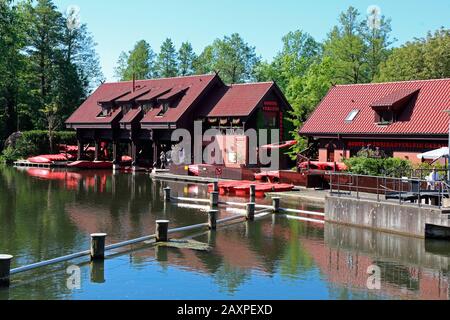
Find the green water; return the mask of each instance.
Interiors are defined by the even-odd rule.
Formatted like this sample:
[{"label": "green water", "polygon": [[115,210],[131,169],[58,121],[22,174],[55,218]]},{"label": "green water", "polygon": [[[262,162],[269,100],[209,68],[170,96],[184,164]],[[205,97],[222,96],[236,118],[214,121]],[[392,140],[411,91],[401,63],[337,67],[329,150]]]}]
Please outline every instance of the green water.
[{"label": "green water", "polygon": [[[280,216],[271,216],[252,223],[238,223],[214,232],[200,232],[176,235],[180,238],[187,237],[211,245],[210,253],[185,249],[156,248],[151,245],[142,244],[111,253],[104,263],[90,263],[85,258],[14,275],[9,289],[0,289],[0,299],[445,299],[449,298],[449,271],[450,247],[447,242],[433,242],[355,228],[290,220]],[[162,218],[170,220],[171,228],[207,222],[205,208],[167,204],[162,201],[165,182],[152,181],[147,174],[113,174],[109,172],[51,172],[41,169],[20,170],[8,167],[0,167],[0,252],[14,255],[13,268],[88,249],[91,233],[104,232],[108,233],[107,243],[113,243],[155,233],[155,220]],[[174,194],[185,197],[208,198],[206,186],[192,184],[168,183]],[[368,267],[373,265],[380,269],[381,289],[368,290]],[[67,285],[70,277],[66,269],[73,264],[80,268],[80,283],[76,288]],[[291,200],[282,206],[319,211],[324,209]],[[220,218],[237,213],[221,207]],[[230,200],[244,202],[248,200],[236,198]]]}]

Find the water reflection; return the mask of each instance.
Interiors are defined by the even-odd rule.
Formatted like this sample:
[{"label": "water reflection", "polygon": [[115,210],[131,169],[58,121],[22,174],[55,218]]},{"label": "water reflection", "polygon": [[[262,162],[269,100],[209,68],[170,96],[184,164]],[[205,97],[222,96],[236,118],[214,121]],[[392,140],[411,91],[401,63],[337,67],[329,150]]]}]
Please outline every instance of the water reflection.
[{"label": "water reflection", "polygon": [[[450,251],[448,243],[435,242],[331,224],[321,225],[290,220],[275,216],[252,223],[239,223],[214,232],[204,232],[189,235],[195,240],[208,243],[213,251],[206,252],[161,247],[143,246],[131,248],[102,262],[86,263],[80,260],[82,271],[82,290],[69,290],[66,286],[66,265],[54,266],[15,277],[10,290],[0,290],[0,299],[112,299],[185,298],[214,299],[218,298],[259,299],[449,299],[449,265]],[[17,171],[11,168],[0,169],[0,250],[16,255],[15,265],[47,259],[87,248],[90,232],[108,232],[109,243],[153,233],[155,219],[168,218],[174,227],[206,222],[206,213],[194,209],[182,208],[162,201],[165,182],[152,182],[148,175],[114,174],[107,172],[55,172]],[[170,183],[174,195],[207,198],[207,189],[203,186]],[[367,267],[375,264],[381,268],[382,290],[371,291],[367,289]],[[310,210],[318,210],[308,205],[291,201],[288,206]],[[222,208],[221,216],[231,214]],[[242,199],[229,199],[242,202]]]}]

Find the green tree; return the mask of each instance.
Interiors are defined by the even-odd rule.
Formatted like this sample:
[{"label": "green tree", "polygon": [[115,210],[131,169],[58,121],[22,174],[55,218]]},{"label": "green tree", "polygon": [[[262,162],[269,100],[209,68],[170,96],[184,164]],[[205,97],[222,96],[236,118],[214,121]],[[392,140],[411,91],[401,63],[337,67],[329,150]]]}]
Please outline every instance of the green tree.
[{"label": "green tree", "polygon": [[177,76],[178,72],[177,56],[177,52],[173,43],[171,39],[167,38],[163,43],[160,49],[160,52],[157,58],[156,65],[156,75],[162,78],[173,77]]},{"label": "green tree", "polygon": [[341,13],[339,20],[339,24],[333,28],[324,44],[324,55],[331,58],[333,62],[333,66],[336,70],[337,82],[340,83],[352,83],[352,84],[369,82],[369,66],[367,60],[367,56],[368,48],[363,36],[364,24],[360,19],[360,14],[356,8],[349,7],[346,12]]},{"label": "green tree", "polygon": [[184,42],[181,46],[178,53],[179,67],[179,75],[184,76],[190,75],[194,74],[194,63],[197,57],[193,50],[192,45],[188,42]]},{"label": "green tree", "polygon": [[151,47],[145,40],[140,40],[142,41],[137,42],[134,48],[128,53],[122,52],[119,58],[116,69],[116,77],[121,80],[125,81],[133,79],[134,74],[137,79],[151,79],[154,75],[154,63],[155,55]]},{"label": "green tree", "polygon": [[30,3],[25,3],[24,7],[26,16],[27,36],[27,49],[29,65],[27,84],[31,95],[26,113],[31,120],[35,128],[41,128],[45,127],[45,120],[38,111],[53,100],[50,94],[56,83],[58,68],[58,52],[62,40],[64,27],[64,21],[63,17],[51,0],[38,0],[35,6]]},{"label": "green tree", "polygon": [[418,39],[407,43],[399,48],[395,48],[385,63],[382,64],[379,76],[374,80],[379,81],[397,81],[420,80],[446,78],[450,76],[450,29],[444,29],[442,28],[434,33],[429,33],[426,38]]},{"label": "green tree", "polygon": [[230,36],[231,37],[226,36],[222,39],[216,39],[212,45],[205,48],[196,65],[196,71],[202,70],[202,73],[215,72],[219,72],[224,82],[229,83],[240,83],[253,80],[255,79],[254,74],[255,68],[261,59],[255,54],[255,48],[250,46],[241,38],[239,34],[235,33]]},{"label": "green tree", "polygon": [[282,90],[286,90],[292,80],[294,80],[304,76],[312,64],[320,59],[322,49],[320,44],[310,35],[300,30],[296,30],[287,34],[282,38],[283,48],[274,59],[272,63],[263,62],[258,65],[255,72],[256,78],[260,81],[264,81],[275,80]]},{"label": "green tree", "polygon": [[195,74],[206,74],[210,73],[214,71],[213,60],[213,49],[212,45],[208,45],[210,46],[205,47],[202,53],[195,59],[193,63],[193,67],[195,72]]},{"label": "green tree", "polygon": [[[17,129],[17,117],[18,99],[20,88],[20,74],[24,67],[24,63],[23,56],[20,51],[24,48],[24,36],[20,13],[11,0],[0,0],[0,93],[0,141],[3,140]],[[2,147],[1,142],[0,143],[0,148]]]}]

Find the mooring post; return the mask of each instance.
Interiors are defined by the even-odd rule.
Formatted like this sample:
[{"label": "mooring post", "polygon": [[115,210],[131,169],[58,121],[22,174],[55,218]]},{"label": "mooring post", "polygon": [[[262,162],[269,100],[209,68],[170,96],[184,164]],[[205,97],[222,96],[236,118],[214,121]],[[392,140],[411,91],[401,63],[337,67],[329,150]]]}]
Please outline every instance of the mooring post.
[{"label": "mooring post", "polygon": [[213,184],[213,192],[219,192],[219,183],[218,181],[214,181]]},{"label": "mooring post", "polygon": [[11,261],[14,257],[11,255],[1,254],[0,257],[0,287],[8,287],[10,284],[10,277]]},{"label": "mooring post", "polygon": [[255,208],[256,204],[254,203],[247,203],[246,206],[246,219],[249,221],[254,221],[255,217]]},{"label": "mooring post", "polygon": [[212,193],[211,191],[210,198],[210,204],[211,208],[215,208],[218,207],[219,201],[219,193],[214,191]]},{"label": "mooring post", "polygon": [[281,198],[277,197],[273,197],[272,199],[273,209],[274,213],[279,213],[280,209],[280,204]]},{"label": "mooring post", "polygon": [[217,228],[217,222],[218,210],[209,210],[208,213],[208,226],[210,230],[216,230]]},{"label": "mooring post", "polygon": [[100,260],[104,259],[105,253],[105,241],[107,234],[105,233],[94,233],[96,234],[91,234],[91,245],[90,252],[91,260]]},{"label": "mooring post", "polygon": [[170,187],[166,187],[165,189],[164,187],[164,198],[165,202],[170,202],[171,200],[171,189]]},{"label": "mooring post", "polygon": [[250,185],[250,197],[251,199],[255,199],[256,195],[256,185]]},{"label": "mooring post", "polygon": [[168,242],[168,232],[169,220],[157,220],[156,223],[156,241],[159,242]]}]

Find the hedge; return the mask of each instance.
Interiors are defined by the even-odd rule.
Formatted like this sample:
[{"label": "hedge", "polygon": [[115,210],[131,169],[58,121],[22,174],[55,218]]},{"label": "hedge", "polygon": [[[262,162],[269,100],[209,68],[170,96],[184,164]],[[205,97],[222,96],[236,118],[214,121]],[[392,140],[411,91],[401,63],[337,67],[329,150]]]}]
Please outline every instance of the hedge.
[{"label": "hedge", "polygon": [[410,161],[405,160],[398,158],[379,158],[357,157],[353,157],[344,161],[349,168],[349,172],[363,175],[382,176],[387,175],[385,176],[402,177],[406,173],[410,172],[412,165]]},{"label": "hedge", "polygon": [[[26,131],[22,132],[22,136],[17,140],[15,146],[10,146],[4,149],[1,156],[2,160],[8,162],[12,162],[23,158],[27,158],[31,156],[42,154],[50,154],[50,143],[48,133],[47,131],[33,130],[35,131]],[[54,149],[53,153],[58,153],[57,145],[61,144],[76,145],[76,132],[70,131],[59,131],[54,133],[53,139]]]}]

